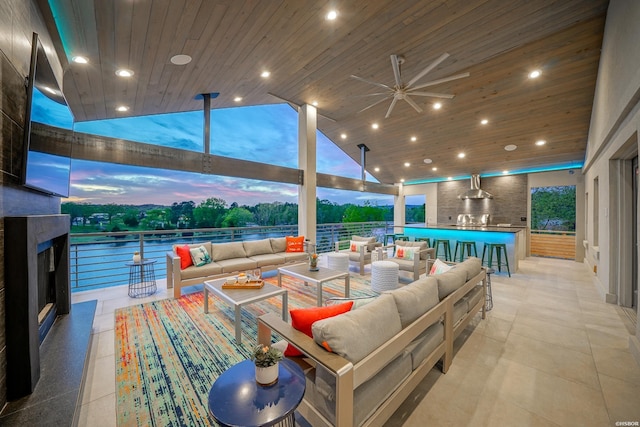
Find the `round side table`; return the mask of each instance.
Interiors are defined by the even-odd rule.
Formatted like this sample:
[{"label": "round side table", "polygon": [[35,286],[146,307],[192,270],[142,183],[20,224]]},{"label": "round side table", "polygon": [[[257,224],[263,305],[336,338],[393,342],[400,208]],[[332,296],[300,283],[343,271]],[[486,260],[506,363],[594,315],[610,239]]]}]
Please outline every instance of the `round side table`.
[{"label": "round side table", "polygon": [[376,292],[381,293],[384,291],[396,289],[398,286],[398,282],[399,266],[395,262],[382,260],[384,261],[376,261],[371,264],[371,289]]},{"label": "round side table", "polygon": [[127,262],[124,264],[130,267],[128,295],[134,298],[139,298],[149,296],[155,293],[157,290],[154,268],[155,260],[144,259],[139,262]]},{"label": "round side table", "polygon": [[210,390],[208,398],[208,406],[210,414],[220,424],[224,426],[295,426],[295,410],[303,398],[306,387],[304,373],[298,365],[291,361],[285,359],[279,362],[279,374],[278,381],[272,386],[261,386],[256,383],[254,362],[250,360],[243,361],[233,366],[221,374],[216,380]]},{"label": "round side table", "polygon": [[349,271],[349,254],[345,253],[331,252],[327,254],[327,268],[338,271],[347,272]]}]

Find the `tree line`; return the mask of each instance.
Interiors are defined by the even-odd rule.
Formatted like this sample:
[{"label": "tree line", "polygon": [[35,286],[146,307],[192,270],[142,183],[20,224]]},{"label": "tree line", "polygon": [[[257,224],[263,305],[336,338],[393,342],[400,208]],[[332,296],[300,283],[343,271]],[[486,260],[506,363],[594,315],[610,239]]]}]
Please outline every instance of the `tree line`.
[{"label": "tree line", "polygon": [[[273,202],[269,203],[259,203],[253,206],[243,205],[234,202],[229,205],[222,198],[209,198],[197,205],[193,201],[175,202],[170,206],[150,205],[91,204],[68,202],[62,203],[61,212],[70,215],[72,227],[97,229],[107,231],[117,231],[137,229],[142,230],[153,230],[242,227],[254,225],[263,226],[289,225],[298,223],[298,205],[294,203]],[[331,201],[316,199],[317,224],[352,222],[393,221],[393,206],[376,206],[367,200],[364,205],[346,204],[341,205]],[[407,222],[424,222],[424,205],[407,207]]]}]

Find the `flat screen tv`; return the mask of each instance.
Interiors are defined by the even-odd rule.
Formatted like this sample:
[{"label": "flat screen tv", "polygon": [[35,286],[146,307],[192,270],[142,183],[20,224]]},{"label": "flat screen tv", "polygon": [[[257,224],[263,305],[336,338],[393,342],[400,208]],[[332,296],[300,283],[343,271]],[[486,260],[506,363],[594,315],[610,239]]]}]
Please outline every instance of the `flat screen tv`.
[{"label": "flat screen tv", "polygon": [[73,129],[73,117],[51,67],[44,49],[37,34],[33,32],[30,68],[26,83],[27,96],[25,116],[25,125],[23,149],[24,153],[22,175],[22,184],[27,187],[51,195],[65,197],[69,196],[71,160],[71,144],[66,144],[63,148],[52,150],[47,147],[46,138],[41,135],[34,137],[32,123],[40,123],[54,128]]}]

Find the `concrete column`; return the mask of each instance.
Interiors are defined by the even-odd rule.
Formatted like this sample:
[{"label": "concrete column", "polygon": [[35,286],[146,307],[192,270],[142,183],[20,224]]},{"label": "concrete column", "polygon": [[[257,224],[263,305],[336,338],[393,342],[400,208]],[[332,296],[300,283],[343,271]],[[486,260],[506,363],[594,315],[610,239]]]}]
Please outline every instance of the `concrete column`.
[{"label": "concrete column", "polygon": [[400,233],[403,231],[402,227],[404,226],[406,218],[406,213],[405,198],[404,187],[402,184],[398,184],[399,191],[397,196],[394,196],[394,233]]},{"label": "concrete column", "polygon": [[310,105],[306,104],[298,109],[299,118],[298,137],[298,167],[304,171],[304,182],[299,186],[298,207],[298,216],[299,234],[304,236],[312,242],[316,244],[316,227],[317,223],[316,202],[316,144],[317,112],[316,108]]}]

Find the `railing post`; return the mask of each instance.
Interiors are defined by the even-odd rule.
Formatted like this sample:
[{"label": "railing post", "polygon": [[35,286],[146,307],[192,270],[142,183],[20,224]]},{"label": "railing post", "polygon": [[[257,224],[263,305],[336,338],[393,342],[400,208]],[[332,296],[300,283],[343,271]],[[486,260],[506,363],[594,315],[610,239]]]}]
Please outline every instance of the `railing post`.
[{"label": "railing post", "polygon": [[144,260],[144,234],[142,233],[140,233],[139,238],[139,250],[141,259]]}]

